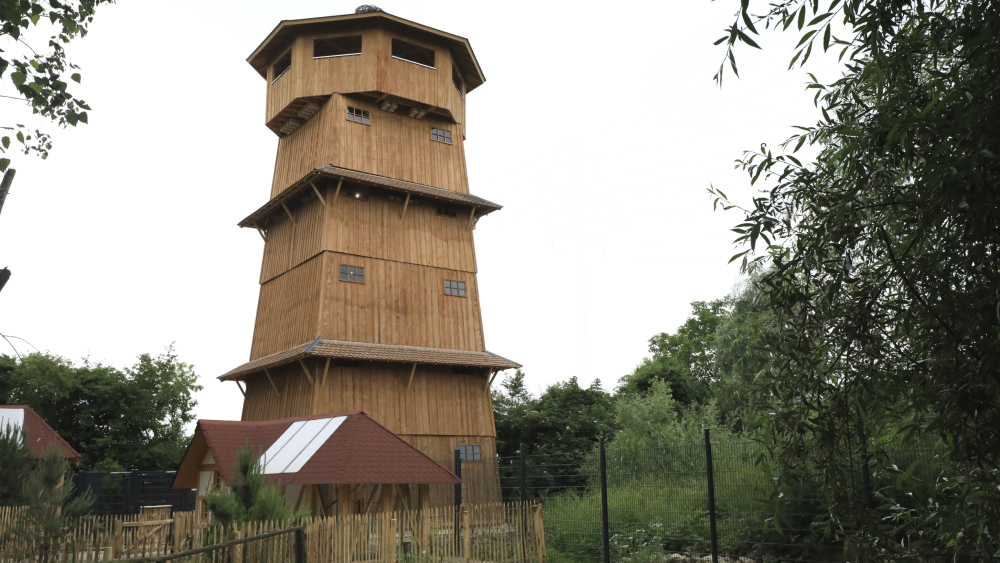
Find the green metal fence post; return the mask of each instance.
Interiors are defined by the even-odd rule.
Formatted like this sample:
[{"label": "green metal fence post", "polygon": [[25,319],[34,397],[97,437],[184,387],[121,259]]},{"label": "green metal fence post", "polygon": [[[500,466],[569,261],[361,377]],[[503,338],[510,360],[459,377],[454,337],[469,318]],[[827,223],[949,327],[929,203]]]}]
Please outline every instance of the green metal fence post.
[{"label": "green metal fence post", "polygon": [[718,543],[715,498],[713,462],[710,435],[710,430],[705,428],[704,433],[706,453],[708,500],[712,557],[712,563],[718,563]]},{"label": "green metal fence post", "polygon": [[601,436],[599,453],[600,461],[601,499],[602,503],[602,536],[604,563],[610,563],[610,545],[609,522],[608,496],[607,487],[607,471],[606,454],[604,438]]}]

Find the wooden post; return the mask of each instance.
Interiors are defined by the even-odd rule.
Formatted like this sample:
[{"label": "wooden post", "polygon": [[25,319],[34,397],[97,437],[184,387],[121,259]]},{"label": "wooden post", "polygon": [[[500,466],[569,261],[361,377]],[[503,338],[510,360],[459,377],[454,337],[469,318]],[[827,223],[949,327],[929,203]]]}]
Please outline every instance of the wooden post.
[{"label": "wooden post", "polygon": [[338,507],[337,512],[340,519],[342,521],[351,514],[351,488],[350,484],[337,484],[337,503]]},{"label": "wooden post", "polygon": [[113,545],[112,558],[116,558],[123,553],[124,542],[122,522],[119,518],[113,521]]},{"label": "wooden post", "polygon": [[542,509],[542,505],[537,503],[534,507],[534,518],[535,538],[539,563],[546,563],[546,555]]},{"label": "wooden post", "polygon": [[379,512],[393,512],[393,491],[394,487],[391,485],[380,485],[380,505]]},{"label": "wooden post", "polygon": [[[238,563],[242,563],[243,559],[243,544],[239,544],[232,547],[231,556],[231,561]],[[233,540],[241,539],[244,537],[244,533],[234,523],[233,528]]]},{"label": "wooden post", "polygon": [[430,484],[420,484],[418,487],[418,507],[419,511],[418,534],[418,544],[417,551],[430,553],[430,520],[431,516],[430,503]]},{"label": "wooden post", "polygon": [[181,547],[182,537],[182,530],[185,529],[184,523],[188,515],[184,513],[178,512],[174,514],[174,521],[172,525],[173,552],[177,552],[182,551]]},{"label": "wooden post", "polygon": [[469,506],[462,506],[463,550],[463,559],[465,563],[470,562],[471,552],[471,531],[469,510]]}]

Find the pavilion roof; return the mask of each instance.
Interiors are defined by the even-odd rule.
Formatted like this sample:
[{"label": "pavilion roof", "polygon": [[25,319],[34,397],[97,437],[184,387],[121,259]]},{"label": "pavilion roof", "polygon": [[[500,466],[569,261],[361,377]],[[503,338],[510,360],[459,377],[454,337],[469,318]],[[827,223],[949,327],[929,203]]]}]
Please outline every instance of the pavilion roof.
[{"label": "pavilion roof", "polygon": [[0,431],[9,426],[22,427],[26,430],[27,444],[32,455],[41,456],[50,445],[54,443],[58,445],[64,457],[73,462],[78,462],[82,456],[73,448],[57,433],[30,407],[23,405],[0,405]]}]

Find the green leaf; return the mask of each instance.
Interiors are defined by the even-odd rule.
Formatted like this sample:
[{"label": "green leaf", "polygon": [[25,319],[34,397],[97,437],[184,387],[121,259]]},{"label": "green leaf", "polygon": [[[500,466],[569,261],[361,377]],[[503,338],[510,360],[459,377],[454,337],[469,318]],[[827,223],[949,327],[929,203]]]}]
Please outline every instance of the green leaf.
[{"label": "green leaf", "polygon": [[755,48],[760,49],[759,45],[755,42],[748,36],[744,32],[737,30],[738,35],[742,41]]},{"label": "green leaf", "polygon": [[79,83],[81,82],[81,77],[80,73],[75,73],[71,75],[71,79],[76,82]]},{"label": "green leaf", "polygon": [[17,86],[23,85],[27,77],[25,73],[21,72],[15,72],[10,75],[11,81]]},{"label": "green leaf", "polygon": [[803,5],[799,12],[798,17],[797,24],[799,31],[803,28],[805,21],[806,11],[806,7],[807,6]]},{"label": "green leaf", "polygon": [[11,161],[7,158],[0,158],[0,171],[6,171]]},{"label": "green leaf", "polygon": [[828,51],[830,46],[831,32],[831,26],[828,24],[825,29],[823,41],[824,48],[824,52]]},{"label": "green leaf", "polygon": [[0,138],[0,143],[2,143],[4,150],[8,149],[10,144],[10,137],[8,136],[4,136],[1,140]]},{"label": "green leaf", "polygon": [[744,23],[751,32],[755,34],[759,34],[753,24],[749,15],[747,11],[748,5],[748,1],[744,1],[741,11],[742,18]]}]

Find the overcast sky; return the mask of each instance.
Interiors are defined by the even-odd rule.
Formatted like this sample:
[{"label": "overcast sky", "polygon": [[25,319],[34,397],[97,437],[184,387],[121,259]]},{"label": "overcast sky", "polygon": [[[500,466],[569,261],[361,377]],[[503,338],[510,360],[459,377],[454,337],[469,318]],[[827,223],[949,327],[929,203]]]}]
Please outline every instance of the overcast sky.
[{"label": "overcast sky", "polygon": [[[744,201],[754,192],[732,163],[745,150],[782,141],[792,133],[791,126],[817,120],[803,70],[785,71],[794,38],[766,34],[763,52],[743,51],[740,80],[730,74],[721,91],[711,80],[724,52],[713,44],[740,5],[736,0],[631,3],[391,1],[378,4],[390,13],[469,38],[488,81],[468,96],[467,152],[471,192],[506,206],[479,222],[475,235],[487,349],[522,363],[533,391],[575,375],[585,386],[598,377],[608,390],[646,356],[649,336],[678,328],[688,315],[691,301],[724,297],[738,279],[738,267],[728,264],[737,214],[713,211],[707,188],[713,185]],[[9,266],[14,274],[0,296],[0,332],[24,338],[43,351],[124,367],[144,352],[158,353],[173,342],[181,359],[194,365],[204,387],[197,409],[199,418],[239,419],[242,398],[234,383],[219,383],[215,377],[248,360],[256,307],[263,242],[254,230],[236,228],[236,222],[264,203],[269,196],[277,139],[264,125],[265,82],[244,60],[280,20],[351,13],[358,1],[123,1],[100,8],[89,35],[69,48],[84,77],[78,93],[91,104],[90,125],[60,131],[35,117],[16,118],[53,132],[55,146],[48,161],[15,154],[16,181],[0,217],[0,267]],[[20,110],[19,102],[0,98],[4,125]],[[22,354],[33,348],[15,339]]]}]

